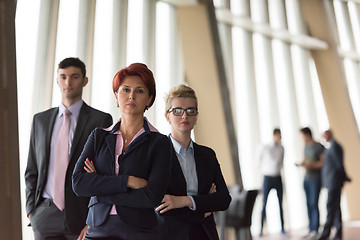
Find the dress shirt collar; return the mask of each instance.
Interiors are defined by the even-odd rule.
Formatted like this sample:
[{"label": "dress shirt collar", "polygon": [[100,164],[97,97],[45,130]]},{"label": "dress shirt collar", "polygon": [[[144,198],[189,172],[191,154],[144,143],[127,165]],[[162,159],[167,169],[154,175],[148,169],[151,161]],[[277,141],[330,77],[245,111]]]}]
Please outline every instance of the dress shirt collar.
[{"label": "dress shirt collar", "polygon": [[[72,105],[68,108],[67,109],[71,112],[71,116],[76,119],[78,118],[81,108],[83,104],[83,100],[81,98],[80,100],[76,102],[76,103]],[[61,117],[63,114],[66,108],[63,104],[60,104],[59,108],[58,117]]]},{"label": "dress shirt collar", "polygon": [[[107,128],[104,129],[104,130],[112,132],[114,134],[120,134],[120,131],[121,117],[118,121],[111,126]],[[144,123],[143,128],[145,132],[160,132],[146,119],[148,118],[144,117]]]},{"label": "dress shirt collar", "polygon": [[[185,150],[186,150],[185,147],[184,147],[173,138],[172,137],[170,134],[170,138],[174,147],[175,152],[178,154],[180,154],[180,153],[182,149]],[[193,150],[193,142],[191,139],[190,144],[188,150],[194,151]]]}]

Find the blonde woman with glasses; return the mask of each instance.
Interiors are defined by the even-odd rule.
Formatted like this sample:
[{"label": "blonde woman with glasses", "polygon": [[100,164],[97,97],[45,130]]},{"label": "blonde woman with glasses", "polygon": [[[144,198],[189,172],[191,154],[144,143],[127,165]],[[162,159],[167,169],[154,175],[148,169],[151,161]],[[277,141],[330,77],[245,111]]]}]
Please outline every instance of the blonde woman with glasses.
[{"label": "blonde woman with glasses", "polygon": [[215,152],[210,148],[198,144],[192,141],[191,137],[191,133],[196,123],[198,116],[198,101],[195,93],[193,89],[184,85],[179,85],[170,90],[166,100],[166,111],[165,116],[171,127],[171,133],[169,136],[173,146],[171,177],[165,196],[162,200],[162,204],[156,208],[158,214],[159,228],[161,239],[186,240],[212,240],[219,239],[214,219],[212,212],[226,210],[230,203],[231,199],[218,162]]}]

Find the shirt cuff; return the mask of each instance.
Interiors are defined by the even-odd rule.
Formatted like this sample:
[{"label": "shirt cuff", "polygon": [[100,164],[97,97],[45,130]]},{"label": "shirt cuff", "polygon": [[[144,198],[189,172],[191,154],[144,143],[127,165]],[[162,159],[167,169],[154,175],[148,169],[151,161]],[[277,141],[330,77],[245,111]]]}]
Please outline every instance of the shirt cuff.
[{"label": "shirt cuff", "polygon": [[194,207],[188,207],[192,210],[195,211],[196,209],[196,204],[192,196],[187,196],[191,199],[193,206]]}]

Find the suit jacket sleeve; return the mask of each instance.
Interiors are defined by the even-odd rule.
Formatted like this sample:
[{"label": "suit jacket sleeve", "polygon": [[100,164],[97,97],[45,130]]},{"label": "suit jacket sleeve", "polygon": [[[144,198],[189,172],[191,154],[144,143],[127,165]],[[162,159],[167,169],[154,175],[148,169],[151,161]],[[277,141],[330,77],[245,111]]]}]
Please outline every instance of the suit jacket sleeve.
[{"label": "suit jacket sleeve", "polygon": [[113,175],[103,175],[96,173],[87,173],[84,169],[85,165],[84,161],[88,158],[90,160],[95,159],[95,144],[99,131],[103,131],[100,129],[95,129],[89,136],[83,151],[76,164],[73,172],[72,181],[73,189],[75,193],[79,196],[85,196],[89,197],[94,196],[108,194],[122,193],[128,191],[127,187],[127,182],[128,176],[120,175],[119,176]]},{"label": "suit jacket sleeve", "polygon": [[153,162],[152,166],[148,180],[148,185],[144,188],[133,190],[135,189],[129,189],[129,191],[125,193],[106,195],[97,196],[98,202],[109,204],[113,204],[124,207],[141,208],[139,209],[153,208],[159,205],[166,191],[167,185],[170,178],[171,160],[171,145],[170,141],[167,137],[163,136],[155,145],[153,152]]},{"label": "suit jacket sleeve", "polygon": [[26,196],[26,210],[27,214],[31,213],[31,212],[35,207],[35,199],[37,184],[38,174],[38,170],[36,162],[35,145],[35,117],[34,117],[31,130],[30,141],[29,151],[28,158],[27,167],[25,172]]},{"label": "suit jacket sleeve", "polygon": [[[216,184],[216,192],[212,194],[208,194],[208,192],[199,193],[199,194],[193,197],[196,204],[196,210],[204,213],[207,212],[222,211],[227,209],[231,201],[231,196],[230,196],[224,179],[221,171],[220,164],[219,164],[214,151],[208,148],[207,147],[208,153],[203,158],[206,162],[211,163],[211,168],[206,168],[198,170],[198,174],[201,171],[208,171],[211,169],[214,171],[214,177],[211,182]],[[201,186],[201,176],[198,176],[199,180],[199,186]],[[211,183],[209,182],[209,183],[211,187]]]},{"label": "suit jacket sleeve", "polygon": [[333,163],[337,170],[338,171],[344,170],[343,169],[343,150],[341,146],[338,143],[334,142],[334,145],[331,153],[333,157],[332,156]]},{"label": "suit jacket sleeve", "polygon": [[106,114],[106,115],[103,119],[100,126],[99,127],[107,128],[107,127],[111,126],[113,122],[112,117],[110,114]]}]

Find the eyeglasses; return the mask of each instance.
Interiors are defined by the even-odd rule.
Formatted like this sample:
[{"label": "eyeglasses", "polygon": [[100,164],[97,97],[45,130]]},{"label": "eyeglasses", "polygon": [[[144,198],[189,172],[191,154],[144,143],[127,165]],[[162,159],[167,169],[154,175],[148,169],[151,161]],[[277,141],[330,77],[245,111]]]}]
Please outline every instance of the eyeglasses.
[{"label": "eyeglasses", "polygon": [[189,116],[193,116],[197,115],[198,111],[198,109],[196,108],[189,108],[185,109],[177,107],[176,108],[172,108],[168,110],[168,113],[173,112],[174,115],[177,116],[182,116],[186,110],[187,115]]}]

